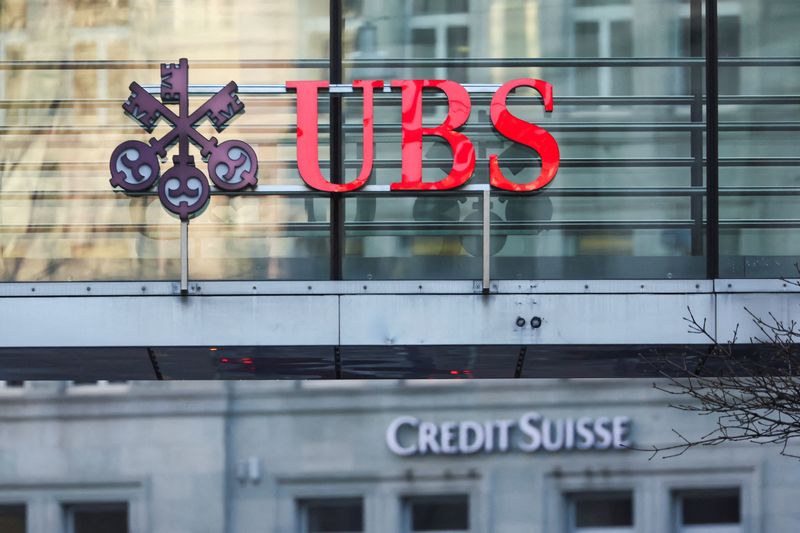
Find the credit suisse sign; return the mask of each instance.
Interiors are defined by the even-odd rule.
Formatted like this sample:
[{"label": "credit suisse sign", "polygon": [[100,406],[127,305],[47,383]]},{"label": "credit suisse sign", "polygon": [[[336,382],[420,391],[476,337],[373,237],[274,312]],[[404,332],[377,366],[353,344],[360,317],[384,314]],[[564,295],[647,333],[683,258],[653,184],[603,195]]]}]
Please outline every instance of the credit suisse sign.
[{"label": "credit suisse sign", "polygon": [[[122,109],[150,133],[162,118],[173,127],[160,138],[153,138],[147,143],[135,140],[125,141],[114,150],[110,159],[111,185],[130,192],[142,192],[157,186],[159,198],[166,209],[185,221],[198,214],[208,205],[210,190],[208,180],[189,153],[189,143],[198,147],[214,186],[225,191],[241,191],[257,185],[258,159],[251,146],[240,140],[218,141],[216,137],[207,138],[197,131],[197,125],[208,119],[219,134],[245,107],[237,95],[238,86],[232,81],[191,113],[188,102],[188,61],[182,58],[178,64],[161,64],[161,102],[135,82],[130,85],[131,94]],[[389,85],[400,90],[402,111],[401,134],[402,163],[400,180],[390,185],[392,191],[443,191],[463,186],[471,177],[476,165],[475,147],[469,138],[457,130],[466,123],[471,111],[470,96],[461,84],[449,80],[392,80]],[[357,190],[366,184],[372,172],[374,153],[374,92],[384,88],[383,80],[355,80],[352,88],[361,92],[363,103],[363,162],[358,177],[348,183],[333,183],[321,173],[318,151],[318,92],[329,87],[328,81],[288,81],[285,87],[297,93],[297,160],[300,177],[311,188],[328,193],[345,193]],[[541,95],[545,111],[553,112],[553,87],[545,81],[528,78],[507,81],[493,95],[490,106],[490,119],[497,132],[510,140],[534,149],[541,157],[541,171],[537,178],[528,183],[520,184],[508,180],[501,171],[497,155],[489,156],[489,179],[492,186],[503,190],[523,193],[539,190],[552,181],[558,170],[560,158],[558,144],[551,134],[539,126],[516,117],[507,109],[507,98],[510,92],[520,87],[531,87]],[[425,136],[441,137],[450,145],[453,155],[452,169],[444,179],[432,182],[422,180],[422,141]],[[443,123],[435,127],[423,127],[422,122],[422,94],[424,89],[437,89],[448,98],[448,113]],[[159,162],[174,144],[179,144],[178,154],[173,157],[173,165],[161,176]],[[178,105],[178,114],[166,106]]]},{"label": "credit suisse sign", "polygon": [[624,450],[633,447],[630,439],[631,417],[621,416],[592,418],[588,417],[552,419],[533,411],[524,414],[517,419],[502,419],[480,422],[469,420],[459,422],[445,421],[438,423],[427,421],[411,416],[400,416],[389,424],[385,436],[388,449],[397,456],[435,455],[465,455],[481,453],[503,453],[515,450],[527,453],[546,452],[606,450]]}]

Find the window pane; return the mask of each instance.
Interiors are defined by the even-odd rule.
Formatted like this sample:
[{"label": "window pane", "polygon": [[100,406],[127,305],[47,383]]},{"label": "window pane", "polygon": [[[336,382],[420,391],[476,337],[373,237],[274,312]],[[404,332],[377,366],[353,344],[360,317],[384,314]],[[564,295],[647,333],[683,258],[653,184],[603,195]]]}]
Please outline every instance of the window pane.
[{"label": "window pane", "polygon": [[[449,26],[447,29],[447,47],[448,57],[454,59],[465,58],[469,56],[469,28],[465,26]],[[467,75],[468,69],[465,67],[449,67],[447,78],[462,83],[467,81]]]},{"label": "window pane", "polygon": [[[115,147],[125,140],[148,141],[151,136],[122,113],[121,105],[130,95],[129,84],[156,85],[160,82],[159,62],[189,58],[189,84],[222,85],[233,79],[239,86],[280,83],[293,79],[328,79],[329,2],[316,0],[197,0],[34,1],[0,1],[0,60],[17,63],[0,73],[0,281],[171,280],[179,276],[179,224],[163,210],[155,196],[132,197],[110,191],[109,159]],[[316,221],[308,220],[303,198],[260,200],[251,196],[240,205],[239,199],[215,195],[190,232],[190,261],[194,279],[231,279],[231,274],[249,279],[328,278],[327,210],[315,205]],[[294,151],[296,136],[294,98],[239,94],[247,112],[220,135],[204,120],[197,129],[208,138],[215,134],[220,142],[238,138],[250,143],[260,160],[260,184],[298,183]],[[194,147],[189,149],[204,174],[209,175],[199,151]],[[162,120],[152,133],[158,139],[171,128]],[[190,110],[197,108],[209,95],[191,97]],[[326,159],[327,138],[322,137],[321,158]],[[321,121],[327,120],[327,108],[322,104]],[[172,165],[161,163],[162,175]]]},{"label": "window pane", "polygon": [[303,504],[306,514],[309,533],[343,532],[353,533],[363,531],[363,512],[361,500],[332,500],[330,501],[308,502]]},{"label": "window pane", "polygon": [[[633,57],[633,46],[632,23],[630,20],[619,20],[611,22],[611,57]],[[627,95],[634,94],[633,85],[633,69],[628,67],[618,67],[613,70],[612,85],[612,94],[617,95]]]},{"label": "window pane", "polygon": [[682,497],[682,524],[687,525],[724,524],[738,524],[740,520],[740,500],[738,494],[717,495],[710,493],[708,494],[686,495]]},{"label": "window pane", "polygon": [[456,531],[469,529],[469,505],[467,496],[447,496],[443,497],[427,497],[410,499],[408,503],[411,515],[412,531]]},{"label": "window pane", "polygon": [[0,532],[5,533],[26,533],[26,509],[25,505],[0,505]]},{"label": "window pane", "polygon": [[[575,53],[577,57],[599,57],[599,25],[595,22],[580,22],[575,24]],[[580,88],[581,94],[598,95],[600,91],[599,84],[599,70],[596,68],[577,68],[576,83]]]},{"label": "window pane", "polygon": [[[703,82],[706,70],[697,46],[689,47],[690,8],[671,0],[655,0],[646,7],[658,17],[640,15],[639,5],[629,1],[581,2],[507,0],[502,2],[471,1],[463,13],[431,14],[434,2],[391,3],[363,0],[345,21],[346,79],[451,78],[471,84],[499,84],[525,76],[551,82],[556,101],[553,113],[543,111],[539,95],[524,87],[510,93],[507,107],[512,114],[546,129],[557,141],[562,162],[555,180],[537,195],[493,193],[491,203],[491,273],[499,279],[694,278],[705,276],[705,195]],[[441,200],[437,213],[425,208],[427,219],[421,220],[413,198],[392,195],[346,199],[346,237],[344,275],[348,279],[477,279],[480,275],[480,206],[473,192]],[[476,88],[470,93],[471,111],[468,122],[459,130],[475,145],[476,164],[469,185],[489,184],[489,159],[496,154],[502,175],[515,184],[535,181],[542,169],[538,152],[497,134],[490,122],[491,90]],[[374,169],[369,183],[386,186],[401,179],[400,97],[397,90],[376,96]],[[348,115],[345,137],[347,180],[353,180],[362,163],[361,112],[357,96],[345,96],[355,113]],[[423,140],[423,182],[443,180],[452,167],[452,151],[438,139],[427,135]],[[443,122],[448,107],[435,89],[423,97],[423,122],[428,127]],[[678,60],[670,65],[627,66],[615,64],[625,58]],[[500,57],[516,61],[559,60],[559,64],[507,66]],[[695,23],[697,43],[704,39],[703,26]],[[465,68],[454,61],[473,62]]]},{"label": "window pane", "polygon": [[800,211],[796,209],[800,182],[797,162],[797,131],[787,131],[784,125],[800,121],[800,104],[797,100],[797,68],[754,62],[744,66],[736,62],[742,58],[800,58],[800,41],[796,36],[800,14],[800,2],[793,0],[753,0],[746,2],[720,4],[719,45],[720,132],[719,137],[720,165],[720,277],[763,278],[797,277],[795,264],[800,253]]},{"label": "window pane", "polygon": [[96,505],[89,505],[71,506],[69,514],[71,516],[74,533],[128,533],[128,513],[127,504],[98,504]]},{"label": "window pane", "polygon": [[574,498],[574,522],[577,528],[600,527],[620,527],[633,525],[633,516],[632,499],[629,495],[611,496],[578,496]]}]

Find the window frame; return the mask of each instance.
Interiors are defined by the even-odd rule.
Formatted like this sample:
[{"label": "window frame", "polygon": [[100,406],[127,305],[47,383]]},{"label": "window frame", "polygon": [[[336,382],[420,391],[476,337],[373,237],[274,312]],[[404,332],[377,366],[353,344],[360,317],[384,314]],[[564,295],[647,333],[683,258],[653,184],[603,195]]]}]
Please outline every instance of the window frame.
[{"label": "window frame", "polygon": [[[570,533],[634,533],[637,527],[636,512],[636,494],[633,489],[627,490],[612,490],[602,491],[590,490],[564,493],[564,498],[566,498],[566,509],[567,531]],[[629,496],[631,503],[631,526],[577,527],[577,501],[582,499],[585,500],[612,500],[623,499],[622,496]]]},{"label": "window frame", "polygon": [[[738,486],[714,486],[706,488],[676,489],[671,490],[672,530],[678,533],[744,533],[743,524],[743,516],[744,512],[742,494],[742,488]],[[714,524],[692,525],[687,526],[683,524],[683,500],[688,496],[703,494],[709,494],[715,492],[728,495],[735,493],[738,497],[739,501],[739,522],[735,524],[726,523],[724,524]]]},{"label": "window frame", "polygon": [[10,496],[0,495],[0,507],[22,507],[24,511],[24,518],[25,530],[26,532],[31,529],[30,522],[30,502],[24,498]]},{"label": "window frame", "polygon": [[[614,22],[627,22],[631,24],[632,32],[635,26],[634,7],[632,1],[625,4],[614,4],[595,6],[573,6],[570,24],[570,32],[571,38],[569,47],[572,57],[577,57],[576,28],[577,24],[583,22],[592,22],[598,24],[598,54],[595,59],[611,58],[612,36],[611,27]],[[598,94],[588,96],[605,96],[614,95],[613,88],[613,69],[618,67],[596,67],[598,74]],[[572,85],[572,94],[577,94],[577,76],[574,69],[570,78]],[[630,81],[635,87],[635,78]]]},{"label": "window frame", "polygon": [[65,533],[76,533],[75,528],[75,510],[98,510],[124,506],[126,514],[128,533],[133,531],[131,512],[131,501],[126,501],[116,500],[114,501],[95,501],[61,502],[61,506]]},{"label": "window frame", "polygon": [[[404,533],[423,533],[430,531],[437,533],[463,533],[473,531],[473,510],[472,495],[469,493],[453,491],[449,493],[425,494],[414,493],[403,496],[401,504],[402,512],[402,526],[401,531]],[[413,529],[413,503],[415,500],[420,501],[434,501],[438,498],[444,500],[453,500],[462,498],[466,498],[467,508],[467,529],[429,530],[417,530]]]},{"label": "window frame", "polygon": [[346,503],[344,502],[352,503],[357,502],[361,505],[362,527],[360,531],[349,531],[340,533],[363,533],[367,532],[366,523],[365,497],[335,497],[327,496],[323,497],[298,498],[296,501],[297,513],[297,529],[298,533],[312,533],[309,528],[309,509],[311,505],[328,502],[334,503],[337,502]]}]

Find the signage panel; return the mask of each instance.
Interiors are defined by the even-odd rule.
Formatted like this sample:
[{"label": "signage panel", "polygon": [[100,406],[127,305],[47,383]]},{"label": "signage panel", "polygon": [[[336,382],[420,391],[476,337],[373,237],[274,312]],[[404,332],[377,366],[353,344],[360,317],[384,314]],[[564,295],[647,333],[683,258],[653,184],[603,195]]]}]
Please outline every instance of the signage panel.
[{"label": "signage panel", "polygon": [[[132,193],[140,193],[156,186],[161,202],[167,210],[185,221],[200,214],[208,204],[210,193],[208,180],[189,153],[189,143],[196,145],[208,167],[208,177],[219,190],[236,192],[257,186],[258,156],[250,145],[240,140],[227,140],[221,143],[214,137],[208,138],[197,131],[196,126],[207,118],[219,133],[245,110],[237,95],[238,86],[232,80],[192,113],[189,109],[188,59],[183,58],[179,64],[161,64],[161,102],[134,81],[130,86],[131,94],[122,109],[150,133],[162,118],[172,126],[169,132],[146,143],[135,140],[125,141],[113,151],[110,162],[111,185]],[[475,171],[476,160],[474,144],[466,135],[458,131],[468,120],[471,109],[470,95],[461,84],[448,80],[392,80],[387,87],[400,90],[402,111],[401,136],[402,166],[400,179],[390,185],[392,191],[438,191],[454,189],[467,183]],[[353,88],[361,91],[363,102],[363,162],[358,178],[346,183],[335,183],[321,173],[318,150],[318,92],[331,86],[328,81],[288,81],[285,87],[297,93],[297,159],[299,175],[310,188],[329,193],[352,192],[364,186],[371,175],[374,158],[374,91],[386,89],[384,80],[357,80],[352,83]],[[560,156],[557,141],[543,128],[514,116],[507,108],[507,98],[511,91],[521,87],[532,88],[541,95],[546,112],[553,112],[553,86],[545,81],[521,77],[503,84],[493,96],[490,107],[491,122],[501,136],[536,150],[541,159],[541,173],[529,183],[519,184],[508,180],[501,172],[497,154],[490,155],[489,168],[490,185],[499,189],[521,193],[537,191],[551,182],[558,171]],[[449,144],[453,154],[453,165],[447,176],[439,181],[427,182],[422,179],[422,141],[427,135],[442,138]],[[441,125],[426,128],[422,123],[422,96],[424,88],[442,91],[448,99],[448,113]],[[179,144],[179,153],[173,157],[173,166],[161,176],[159,158],[166,160],[168,150],[175,144]],[[179,110],[177,114],[166,106],[177,103]]]},{"label": "signage panel", "polygon": [[432,455],[466,455],[478,453],[503,453],[515,450],[527,453],[547,452],[627,449],[631,447],[630,435],[631,419],[626,416],[602,416],[595,418],[586,417],[558,419],[551,419],[533,411],[524,414],[517,419],[502,419],[480,422],[469,420],[459,422],[447,421],[437,423],[423,420],[413,416],[401,416],[392,421],[386,430],[386,443],[391,452],[399,456]]}]

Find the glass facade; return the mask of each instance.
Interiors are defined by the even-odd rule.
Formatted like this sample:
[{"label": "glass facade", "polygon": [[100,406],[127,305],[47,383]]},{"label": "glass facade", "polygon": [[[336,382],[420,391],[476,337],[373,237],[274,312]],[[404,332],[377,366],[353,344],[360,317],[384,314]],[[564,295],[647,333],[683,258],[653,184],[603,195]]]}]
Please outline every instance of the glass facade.
[{"label": "glass facade", "polygon": [[[109,0],[8,0],[2,3],[0,42],[0,281],[173,280],[179,277],[179,224],[162,209],[155,195],[127,196],[109,189],[107,160],[121,140],[148,138],[120,109],[131,82],[156,85],[159,62],[190,58],[193,107],[207,98],[201,86],[237,81],[247,112],[222,134],[251,143],[259,159],[259,190],[236,197],[215,193],[207,212],[191,223],[189,253],[193,280],[474,279],[481,278],[483,206],[479,186],[438,193],[389,193],[385,187],[401,178],[400,91],[380,92],[375,97],[375,161],[369,183],[380,187],[332,197],[303,188],[296,164],[296,96],[281,89],[287,80],[319,79],[347,83],[357,79],[450,79],[466,85],[473,102],[469,120],[461,130],[475,144],[477,163],[470,185],[488,185],[489,157],[497,154],[503,174],[516,183],[530,182],[541,171],[537,152],[497,134],[489,120],[489,102],[498,85],[520,77],[543,79],[554,85],[555,110],[547,114],[532,89],[518,89],[509,96],[509,111],[548,130],[560,144],[560,173],[548,187],[533,195],[491,191],[491,278],[496,279],[639,279],[792,276],[800,253],[799,212],[800,48],[794,30],[800,20],[800,5],[794,0],[718,0],[716,56],[707,62],[705,0],[446,0],[305,0],[298,2]],[[359,174],[363,153],[361,93],[320,93],[320,158],[324,176],[349,182]],[[453,163],[449,146],[433,137],[425,137],[423,176],[427,182],[444,178]],[[439,125],[447,110],[446,101],[434,91],[424,96],[424,124]],[[718,138],[719,158],[706,154],[709,133]],[[708,116],[705,102],[719,100],[718,123]],[[718,94],[705,94],[708,75],[718,79]]]}]

